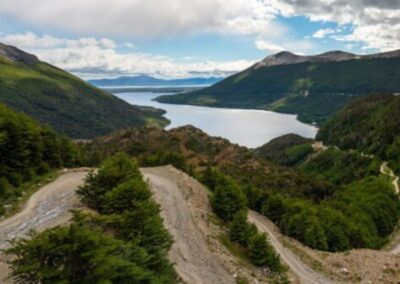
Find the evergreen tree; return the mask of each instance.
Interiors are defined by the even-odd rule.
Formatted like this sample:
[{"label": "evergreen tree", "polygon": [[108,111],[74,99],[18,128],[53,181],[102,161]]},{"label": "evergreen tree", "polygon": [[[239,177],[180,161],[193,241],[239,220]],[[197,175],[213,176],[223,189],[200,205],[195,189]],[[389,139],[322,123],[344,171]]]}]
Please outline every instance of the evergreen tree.
[{"label": "evergreen tree", "polygon": [[258,266],[268,266],[271,270],[275,271],[279,271],[281,269],[280,265],[279,256],[277,256],[272,247],[267,243],[267,239],[265,234],[256,234],[251,238],[249,246],[249,255],[251,259],[252,263]]},{"label": "evergreen tree", "polygon": [[214,195],[211,202],[214,211],[219,217],[225,221],[230,221],[236,213],[246,208],[246,197],[239,186],[230,179],[225,176],[224,182],[217,184]]}]

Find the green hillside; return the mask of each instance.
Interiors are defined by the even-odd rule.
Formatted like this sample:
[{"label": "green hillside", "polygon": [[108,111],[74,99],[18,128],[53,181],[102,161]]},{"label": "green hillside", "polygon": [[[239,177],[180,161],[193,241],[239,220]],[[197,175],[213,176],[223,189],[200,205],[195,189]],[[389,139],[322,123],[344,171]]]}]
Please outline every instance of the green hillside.
[{"label": "green hillside", "polygon": [[256,149],[256,153],[261,157],[266,160],[272,161],[280,165],[287,166],[293,166],[302,161],[311,153],[314,151],[311,145],[312,139],[308,139],[298,135],[294,134],[288,134],[276,138]]},{"label": "green hillside", "polygon": [[[159,102],[170,103],[239,108],[255,108],[272,110],[287,113],[299,114],[299,119],[306,122],[321,122],[358,96],[374,93],[395,93],[400,92],[400,57],[398,52],[363,57],[339,52],[333,52],[312,57],[303,57],[288,53],[281,53],[268,57],[263,61],[244,71],[230,77],[208,88],[193,92],[171,96],[162,96],[158,98]],[[350,57],[345,60],[339,58],[343,54]]]},{"label": "green hillside", "polygon": [[162,117],[163,111],[149,108],[143,108],[135,107],[109,94],[94,87],[74,76],[60,69],[40,61],[34,56],[12,47],[0,44],[0,101],[13,109],[24,112],[42,123],[50,125],[59,132],[66,134],[74,138],[90,138],[109,133],[116,129],[141,126],[150,124],[165,125],[168,121]]},{"label": "green hillside", "polygon": [[388,161],[391,167],[398,173],[400,173],[400,116],[398,115],[400,111],[400,97],[387,95],[385,96],[374,95],[357,99],[352,103],[347,106],[332,119],[321,128],[316,139],[322,140],[326,145],[335,145],[343,149],[356,149],[367,154],[375,155],[383,160]]}]

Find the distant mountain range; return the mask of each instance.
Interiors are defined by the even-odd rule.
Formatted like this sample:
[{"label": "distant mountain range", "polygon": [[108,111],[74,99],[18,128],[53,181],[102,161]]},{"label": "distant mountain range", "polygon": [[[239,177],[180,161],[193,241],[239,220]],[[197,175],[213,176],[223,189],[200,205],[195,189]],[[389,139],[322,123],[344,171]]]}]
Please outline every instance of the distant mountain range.
[{"label": "distant mountain range", "polygon": [[159,102],[181,104],[186,104],[221,107],[266,109],[299,115],[301,121],[321,123],[345,105],[356,97],[376,93],[392,94],[400,92],[400,50],[370,55],[360,55],[339,51],[333,51],[314,56],[301,56],[288,52],[282,52],[269,56],[255,65],[220,82],[210,87],[189,93],[167,96],[162,96],[157,99]]},{"label": "distant mountain range", "polygon": [[145,108],[133,106],[118,98],[85,82],[78,78],[56,67],[41,61],[35,56],[11,46],[0,44],[0,102],[15,110],[21,111],[31,116],[42,123],[49,125],[59,132],[75,138],[90,138],[106,134],[117,129],[157,124],[164,125],[169,122],[163,117],[164,111],[151,108]]},{"label": "distant mountain range", "polygon": [[89,80],[88,82],[98,87],[105,87],[128,86],[210,86],[224,79],[219,77],[197,78],[176,79],[170,80],[160,79],[156,78],[146,75],[139,75],[130,77],[126,76],[113,79],[107,79]]}]

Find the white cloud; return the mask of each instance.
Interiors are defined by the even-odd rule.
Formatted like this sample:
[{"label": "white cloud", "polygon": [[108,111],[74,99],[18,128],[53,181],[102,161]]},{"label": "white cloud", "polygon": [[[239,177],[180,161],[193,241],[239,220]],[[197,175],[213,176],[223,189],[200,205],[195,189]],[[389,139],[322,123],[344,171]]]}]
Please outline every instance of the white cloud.
[{"label": "white cloud", "polygon": [[305,40],[291,40],[285,39],[281,40],[279,45],[275,44],[263,39],[259,39],[257,40],[256,40],[255,44],[258,49],[267,51],[269,53],[276,53],[282,51],[288,51],[301,55],[307,54],[315,48],[315,46],[312,42]]},{"label": "white cloud", "polygon": [[255,44],[258,49],[267,51],[273,53],[274,53],[285,50],[285,48],[281,46],[273,44],[261,39],[257,40],[256,40]]},{"label": "white cloud", "polygon": [[312,36],[314,38],[324,38],[328,35],[334,34],[335,32],[335,30],[330,28],[326,28],[328,29],[321,29],[315,32]]},{"label": "white cloud", "polygon": [[14,45],[20,48],[25,49],[45,49],[61,47],[69,47],[73,48],[86,47],[91,46],[89,47],[110,48],[115,48],[116,44],[111,39],[102,38],[98,40],[92,37],[82,38],[75,40],[68,39],[64,38],[58,38],[48,35],[44,35],[40,37],[35,34],[31,32],[20,34],[12,34],[0,36],[0,41],[9,44]]},{"label": "white cloud", "polygon": [[56,28],[82,34],[109,35],[118,35],[134,37],[148,37],[168,35],[182,33],[217,32],[239,34],[247,34],[267,32],[270,27],[276,28],[280,26],[272,21],[276,14],[276,9],[270,5],[266,5],[261,1],[253,0],[144,0],[46,0],[0,0],[0,15],[10,16],[35,25],[50,25]]},{"label": "white cloud", "polygon": [[16,45],[26,50],[35,54],[42,60],[74,73],[84,78],[92,78],[115,77],[123,75],[148,74],[159,77],[172,78],[181,78],[195,76],[207,77],[212,76],[226,76],[244,69],[254,64],[256,62],[246,60],[220,61],[202,60],[198,58],[194,58],[189,62],[179,62],[170,57],[142,53],[138,52],[124,53],[119,52],[116,44],[112,41],[108,39],[83,38],[74,40],[52,37],[47,35],[40,37],[32,33],[8,35],[0,37],[0,41],[7,44]]},{"label": "white cloud", "polygon": [[282,15],[288,16],[303,15],[314,21],[328,21],[335,22],[341,25],[349,24],[353,26],[353,30],[346,35],[336,38],[346,41],[360,43],[367,49],[376,49],[381,51],[385,51],[400,48],[400,5],[399,0],[298,0],[280,0],[275,6]]}]

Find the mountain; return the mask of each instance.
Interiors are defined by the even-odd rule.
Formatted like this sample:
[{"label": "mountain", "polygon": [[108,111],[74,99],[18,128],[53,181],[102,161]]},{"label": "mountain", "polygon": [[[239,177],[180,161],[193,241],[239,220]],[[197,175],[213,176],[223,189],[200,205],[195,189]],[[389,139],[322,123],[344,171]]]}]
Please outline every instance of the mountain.
[{"label": "mountain", "polygon": [[13,109],[24,112],[42,123],[50,125],[59,132],[75,138],[90,138],[106,134],[120,128],[134,127],[152,124],[165,125],[168,121],[162,117],[163,111],[149,108],[143,108],[132,106],[112,95],[95,87],[64,71],[39,60],[36,56],[27,53],[14,47],[0,44],[0,101]]},{"label": "mountain", "polygon": [[167,96],[161,96],[156,100],[165,103],[188,104],[221,107],[266,109],[299,115],[301,121],[321,123],[345,105],[356,97],[376,93],[390,94],[400,92],[400,50],[391,52],[369,55],[357,55],[340,51],[334,51],[314,56],[301,56],[286,52],[281,52],[270,56],[249,68],[222,81],[210,87],[189,93]]},{"label": "mountain", "polygon": [[208,86],[216,83],[224,79],[218,77],[200,78],[196,78],[178,79],[170,80],[158,79],[150,76],[144,75],[138,75],[140,76],[128,77],[121,77],[114,79],[109,79],[89,80],[88,82],[96,86],[101,87],[129,86]]}]

